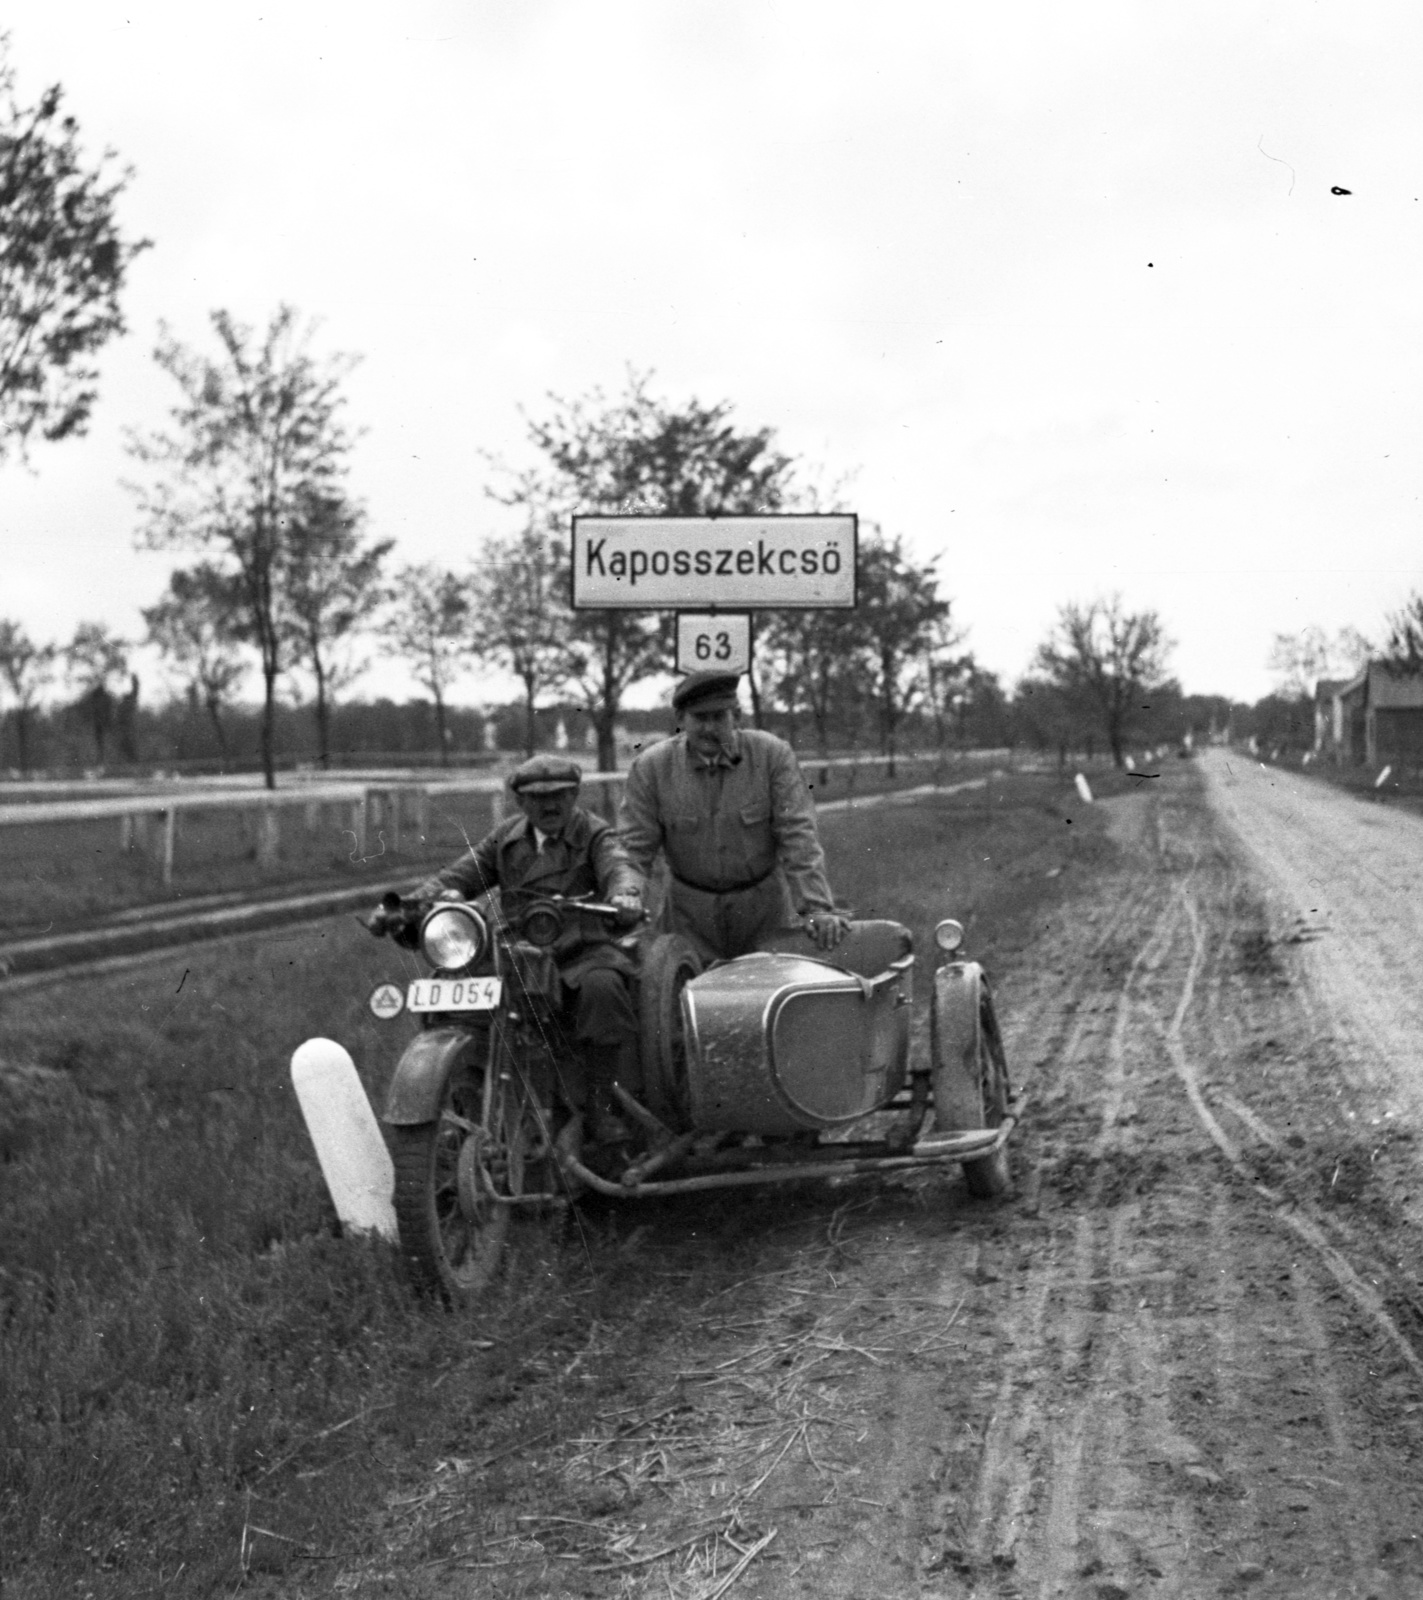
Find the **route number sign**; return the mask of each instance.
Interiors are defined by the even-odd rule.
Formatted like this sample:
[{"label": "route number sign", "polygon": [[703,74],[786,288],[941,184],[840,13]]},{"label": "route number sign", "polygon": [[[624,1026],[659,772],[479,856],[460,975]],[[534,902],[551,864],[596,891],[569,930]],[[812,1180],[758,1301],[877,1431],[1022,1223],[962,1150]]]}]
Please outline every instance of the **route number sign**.
[{"label": "route number sign", "polygon": [[854,608],[856,601],[857,516],[852,514],[693,517],[577,515],[572,520],[572,602],[575,609],[709,610],[715,608]]},{"label": "route number sign", "polygon": [[744,673],[750,670],[750,617],[746,614],[701,614],[684,612],[677,615],[676,669],[684,673],[713,669]]}]

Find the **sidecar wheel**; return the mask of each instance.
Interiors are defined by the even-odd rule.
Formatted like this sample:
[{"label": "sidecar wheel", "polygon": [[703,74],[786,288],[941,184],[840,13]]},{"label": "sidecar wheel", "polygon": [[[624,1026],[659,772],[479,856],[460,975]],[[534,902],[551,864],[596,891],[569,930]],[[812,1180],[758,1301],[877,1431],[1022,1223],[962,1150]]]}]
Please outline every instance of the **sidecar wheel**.
[{"label": "sidecar wheel", "polygon": [[460,1073],[446,1087],[439,1118],[435,1122],[393,1128],[394,1200],[400,1247],[411,1279],[421,1291],[439,1295],[453,1306],[467,1305],[491,1281],[499,1264],[511,1225],[511,1208],[490,1197],[485,1182],[506,1195],[523,1192],[528,1126],[520,1094],[507,1080],[498,1086],[486,1125],[483,1119],[483,1079]]},{"label": "sidecar wheel", "polygon": [[679,933],[658,934],[647,950],[642,964],[640,1002],[641,1054],[645,1086],[650,1108],[660,1119],[672,1126],[685,1127],[689,1114],[686,1043],[681,1008],[681,989],[702,971],[702,961],[694,945]]},{"label": "sidecar wheel", "polygon": [[[941,969],[936,975],[931,1020],[931,1045],[936,1127],[941,1131],[966,1131],[1000,1126],[1007,1114],[1010,1086],[1006,1057],[988,984],[977,964],[967,963]],[[993,1198],[1006,1191],[1010,1183],[1010,1167],[1006,1146],[990,1155],[962,1162],[967,1189],[977,1198]]]}]

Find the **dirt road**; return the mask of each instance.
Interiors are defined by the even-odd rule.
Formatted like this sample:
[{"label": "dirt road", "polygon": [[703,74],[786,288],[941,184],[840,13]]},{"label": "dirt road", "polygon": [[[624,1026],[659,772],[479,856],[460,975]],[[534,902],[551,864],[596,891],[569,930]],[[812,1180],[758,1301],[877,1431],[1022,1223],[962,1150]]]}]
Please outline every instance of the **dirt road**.
[{"label": "dirt road", "polygon": [[[598,1429],[550,1444],[536,1468],[566,1485],[565,1515],[488,1516],[461,1556],[400,1593],[784,1597],[1189,1597],[1235,1595],[1401,1599],[1423,1595],[1423,1175],[1422,824],[1213,752],[1111,802],[1114,856],[997,976],[1010,1054],[1032,1102],[1009,1200],[984,1207],[942,1176],[849,1191],[779,1272],[698,1311]],[[451,1505],[461,1465],[442,1462],[421,1504]],[[550,1557],[536,1580],[516,1561],[541,1549]],[[389,1548],[415,1513],[392,1507]],[[345,1582],[354,1593],[380,1576],[369,1569]]]}]

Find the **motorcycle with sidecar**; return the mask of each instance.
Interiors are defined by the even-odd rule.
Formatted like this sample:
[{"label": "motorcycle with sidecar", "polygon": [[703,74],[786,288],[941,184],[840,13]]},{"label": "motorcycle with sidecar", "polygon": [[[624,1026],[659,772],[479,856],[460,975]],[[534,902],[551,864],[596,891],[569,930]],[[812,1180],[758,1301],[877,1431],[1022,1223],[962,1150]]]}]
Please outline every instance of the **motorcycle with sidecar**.
[{"label": "motorcycle with sidecar", "polygon": [[[1009,1183],[1008,1142],[1023,1107],[1012,1089],[1000,1031],[984,969],[964,954],[962,925],[950,918],[937,924],[926,1060],[911,1053],[913,951],[910,930],[893,920],[855,920],[839,947],[823,952],[800,927],[778,932],[753,953],[704,965],[692,944],[677,934],[619,928],[620,908],[586,899],[542,898],[507,913],[495,892],[472,902],[445,900],[419,904],[389,894],[367,926],[419,951],[431,970],[400,992],[382,984],[379,1016],[409,1010],[420,1026],[396,1065],[384,1106],[395,1171],[394,1201],[401,1253],[414,1283],[457,1303],[473,1297],[492,1277],[516,1214],[564,1207],[591,1191],[617,1200],[960,1163],[972,1195],[992,1198]],[[615,1086],[630,1138],[601,1146],[589,1141],[570,1081],[572,1049],[560,1026],[564,996],[552,949],[580,926],[642,952],[638,997],[644,1085],[640,1099]]]}]

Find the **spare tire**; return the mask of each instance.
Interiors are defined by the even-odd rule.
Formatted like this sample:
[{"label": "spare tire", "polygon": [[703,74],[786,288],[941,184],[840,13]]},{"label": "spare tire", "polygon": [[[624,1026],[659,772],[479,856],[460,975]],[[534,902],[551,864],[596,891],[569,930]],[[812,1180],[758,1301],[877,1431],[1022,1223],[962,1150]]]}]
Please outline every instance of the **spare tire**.
[{"label": "spare tire", "polygon": [[667,1125],[680,1131],[689,1125],[689,1110],[687,1071],[687,1048],[681,1001],[682,988],[703,970],[703,962],[694,945],[681,934],[663,933],[654,937],[643,958],[640,985],[640,1037],[644,1087],[650,1109]]}]

